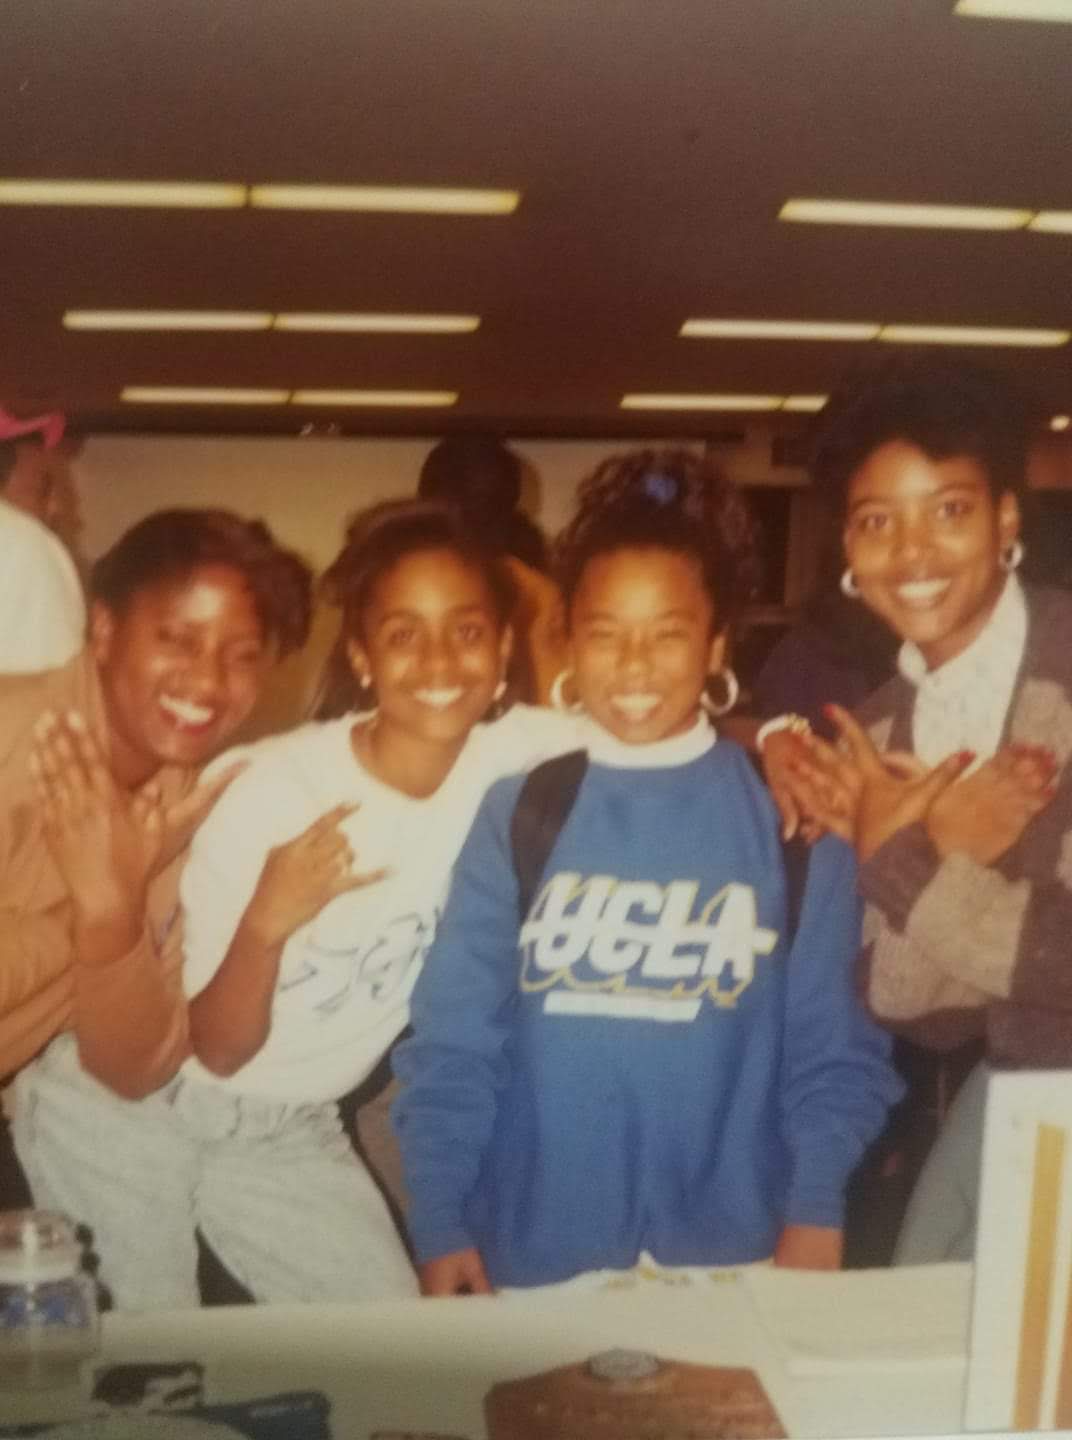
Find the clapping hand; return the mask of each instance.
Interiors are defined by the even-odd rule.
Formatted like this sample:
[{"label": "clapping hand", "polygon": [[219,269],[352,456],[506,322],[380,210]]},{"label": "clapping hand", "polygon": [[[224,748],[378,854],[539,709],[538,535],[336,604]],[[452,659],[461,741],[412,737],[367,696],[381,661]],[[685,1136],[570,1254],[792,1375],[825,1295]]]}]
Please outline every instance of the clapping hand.
[{"label": "clapping hand", "polygon": [[[783,837],[788,839],[798,832],[810,843],[825,833],[832,833],[852,844],[856,843],[857,821],[869,768],[865,761],[874,758],[891,782],[921,780],[928,773],[916,758],[903,752],[878,753],[861,730],[856,728],[864,743],[855,746],[845,739],[836,747],[813,734],[800,734],[786,730],[773,733],[764,743],[762,755],[765,775],[783,820]],[[830,707],[831,716],[846,714]]]}]

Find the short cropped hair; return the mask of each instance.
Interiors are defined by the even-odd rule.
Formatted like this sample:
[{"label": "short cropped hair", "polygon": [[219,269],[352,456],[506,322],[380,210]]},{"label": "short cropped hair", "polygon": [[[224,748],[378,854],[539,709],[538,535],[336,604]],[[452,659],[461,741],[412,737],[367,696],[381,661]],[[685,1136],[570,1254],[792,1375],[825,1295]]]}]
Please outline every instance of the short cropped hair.
[{"label": "short cropped hair", "polygon": [[873,452],[885,444],[899,440],[912,444],[935,462],[964,455],[981,465],[994,497],[1023,490],[1033,416],[1031,404],[1009,379],[963,361],[912,356],[892,360],[858,374],[833,394],[817,420],[812,444],[811,471],[816,487],[839,518],[844,512],[850,480]]},{"label": "short cropped hair", "polygon": [[300,648],[307,638],[311,619],[312,575],[309,566],[294,552],[279,546],[264,522],[245,519],[227,511],[212,509],[176,509],[154,512],[128,530],[93,566],[90,579],[91,596],[120,614],[140,590],[183,578],[202,565],[229,566],[244,575],[266,640],[274,643],[280,657]]}]

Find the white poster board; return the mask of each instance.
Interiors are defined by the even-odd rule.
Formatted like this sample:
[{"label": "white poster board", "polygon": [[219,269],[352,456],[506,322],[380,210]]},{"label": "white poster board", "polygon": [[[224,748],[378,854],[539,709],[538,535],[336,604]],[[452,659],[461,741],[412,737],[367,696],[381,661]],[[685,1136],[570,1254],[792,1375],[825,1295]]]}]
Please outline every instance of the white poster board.
[{"label": "white poster board", "polygon": [[986,1112],[974,1296],[965,1410],[966,1430],[1070,1429],[1072,1420],[1072,1070],[995,1073],[990,1082]]}]

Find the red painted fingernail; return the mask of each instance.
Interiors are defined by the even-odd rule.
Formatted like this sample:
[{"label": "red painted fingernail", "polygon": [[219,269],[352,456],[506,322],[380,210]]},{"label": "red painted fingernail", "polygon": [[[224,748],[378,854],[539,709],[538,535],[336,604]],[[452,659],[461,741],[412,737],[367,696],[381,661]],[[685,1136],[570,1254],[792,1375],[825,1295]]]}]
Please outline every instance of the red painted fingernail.
[{"label": "red painted fingernail", "polygon": [[976,757],[976,752],[968,749],[964,749],[959,752],[957,757],[960,764],[965,765],[970,764]]}]

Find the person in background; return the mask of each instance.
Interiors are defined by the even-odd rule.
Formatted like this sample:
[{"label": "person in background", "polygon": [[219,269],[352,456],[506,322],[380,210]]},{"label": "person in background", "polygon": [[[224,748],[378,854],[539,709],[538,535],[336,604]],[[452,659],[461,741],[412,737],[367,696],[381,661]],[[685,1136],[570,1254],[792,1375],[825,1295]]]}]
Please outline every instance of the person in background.
[{"label": "person in background", "polygon": [[450,505],[485,543],[506,559],[517,597],[511,623],[515,638],[514,668],[519,697],[536,704],[549,704],[552,684],[565,663],[565,628],[561,595],[547,573],[546,545],[538,529],[519,507],[522,484],[522,463],[516,454],[494,436],[461,434],[441,440],[426,457],[419,479],[418,496]]},{"label": "person in background", "polygon": [[576,516],[560,540],[560,573],[568,607],[573,690],[585,713],[586,770],[545,862],[532,905],[521,901],[514,840],[524,777],[512,777],[491,788],[459,859],[444,919],[413,999],[413,1037],[395,1050],[402,1091],[394,1109],[411,1200],[409,1220],[424,1294],[447,1295],[556,1282],[585,1271],[633,1266],[646,1251],[665,1265],[734,1264],[767,1258],[788,1266],[837,1268],[845,1181],[900,1089],[888,1062],[889,1041],[858,1006],[851,976],[860,934],[852,849],[831,837],[813,847],[794,934],[776,808],[742,750],[716,736],[702,704],[709,684],[716,689],[728,622],[749,584],[754,534],[744,505],[700,456],[673,451],[642,451],[609,460],[581,486]]},{"label": "person in background", "polygon": [[910,1202],[896,1257],[902,1264],[969,1257],[973,1251],[983,1117],[990,1069],[1072,1065],[1072,1010],[1067,941],[1072,925],[1072,773],[1072,598],[1063,592],[1033,590],[1020,584],[1020,501],[1030,429],[1027,409],[1006,381],[963,364],[927,360],[889,367],[834,397],[821,420],[813,473],[842,516],[846,591],[900,635],[899,674],[852,716],[834,706],[839,746],[797,736],[787,772],[803,810],[855,843],[867,912],[861,978],[871,1011],[884,1023],[938,1050],[981,1037],[987,1057],[961,1088]]},{"label": "person in background", "polygon": [[258,1300],[354,1300],[414,1294],[412,1266],[385,1205],[341,1128],[335,1101],[369,1073],[407,1022],[409,993],[435,928],[450,870],[480,797],[491,780],[570,746],[573,726],[555,713],[505,706],[513,597],[507,572],[447,507],[408,501],[381,505],[357,520],[326,578],[344,612],[331,693],[349,676],[349,703],[334,720],[309,724],[238,751],[246,765],[196,834],[182,881],[190,1058],[164,1088],[133,1106],[84,1081],[73,1085],[69,1063],[40,1072],[25,1098],[26,1127],[34,1141],[25,1161],[37,1194],[92,1227],[103,1279],[120,1309],[165,1308],[197,1304],[195,1226],[235,1277]]},{"label": "person in background", "polygon": [[53,1099],[60,1109],[82,1089],[136,1098],[168,1080],[189,1049],[186,1003],[181,990],[177,874],[188,839],[230,776],[199,786],[198,770],[230,737],[253,705],[272,658],[301,643],[308,621],[310,576],[302,561],[277,545],[265,526],[219,510],[180,510],[154,513],[128,531],[93,567],[88,647],[64,667],[39,675],[0,678],[0,1077],[16,1074],[18,1147],[38,1204],[52,1203],[47,1184],[38,1184],[37,1141]]},{"label": "person in background", "polygon": [[822,567],[816,586],[799,619],[774,646],[757,675],[752,688],[752,712],[763,722],[788,711],[806,717],[813,730],[832,737],[833,731],[823,709],[832,701],[851,711],[894,674],[897,642],[893,633],[880,618],[842,593],[839,582],[842,566],[839,544],[830,546],[830,558]]},{"label": "person in background", "polygon": [[54,516],[53,483],[48,468],[63,434],[64,418],[56,413],[21,421],[0,408],[0,674],[41,672],[65,665],[85,643],[86,612],[81,583],[72,557],[50,529]]}]

